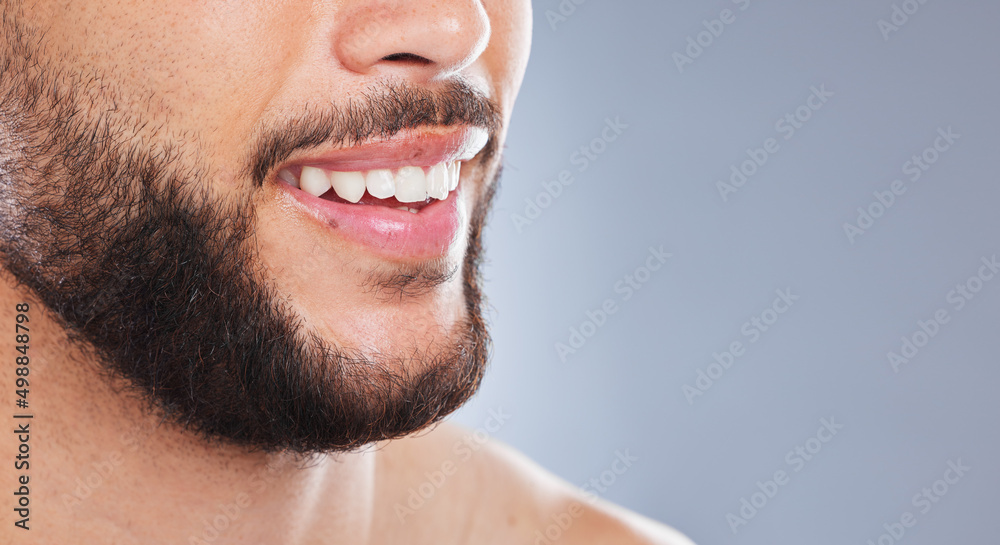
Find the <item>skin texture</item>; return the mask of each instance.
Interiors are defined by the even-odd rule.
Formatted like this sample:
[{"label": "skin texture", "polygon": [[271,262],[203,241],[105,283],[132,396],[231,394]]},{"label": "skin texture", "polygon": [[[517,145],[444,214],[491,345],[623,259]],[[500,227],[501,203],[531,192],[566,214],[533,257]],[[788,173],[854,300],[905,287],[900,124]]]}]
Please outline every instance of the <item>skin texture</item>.
[{"label": "skin texture", "polygon": [[[19,20],[18,41],[7,37],[0,114],[0,182],[4,266],[0,275],[0,318],[10,325],[20,302],[31,307],[32,512],[30,533],[4,523],[0,542],[43,543],[535,543],[537,532],[572,508],[574,522],[557,539],[563,543],[687,543],[671,530],[583,496],[512,451],[491,442],[477,447],[427,504],[404,518],[398,515],[406,493],[449,457],[467,432],[445,424],[416,437],[387,441],[426,427],[456,408],[477,387],[488,342],[478,330],[477,232],[497,180],[506,128],[529,54],[531,14],[527,0],[135,1],[124,2],[50,1],[0,2],[5,22]],[[475,93],[497,118],[487,151],[462,166],[462,232],[444,257],[431,263],[379,258],[306,214],[278,189],[274,162],[257,161],[265,136],[291,127],[292,120],[327,119],[346,104],[377,104],[390,88],[435,95],[458,83]],[[197,327],[227,331],[263,315],[260,329],[291,340],[286,347],[272,338],[224,356],[225,350],[184,352],[178,347],[199,332],[161,326],[168,309],[184,309],[207,289],[224,311]],[[173,293],[155,286],[148,301],[138,293],[164,279],[184,278],[200,262],[215,283],[191,284]],[[152,356],[122,348],[146,319],[160,342]],[[353,143],[332,139],[284,149],[286,162]],[[251,389],[290,368],[299,375],[283,390]],[[420,289],[384,295],[404,276],[416,277]],[[136,267],[117,270],[114,250],[124,248]],[[83,313],[79,308],[114,309],[120,300],[136,302],[128,311]],[[0,473],[4,483],[15,483],[18,473],[6,463]],[[9,373],[0,377],[4,397],[16,389]],[[16,438],[3,434],[3,452],[17,451]],[[2,354],[14,354],[13,338],[0,339]],[[423,130],[444,131],[442,123],[426,122]],[[107,282],[84,298],[99,276]],[[268,165],[255,178],[249,165]],[[470,118],[471,105],[453,108]],[[339,358],[308,357],[335,351]],[[156,304],[148,316],[135,311]]]},{"label": "skin texture", "polygon": [[[499,106],[462,78],[417,86],[398,76],[377,78],[360,96],[302,106],[300,114],[267,120],[253,126],[224,182],[240,189],[220,194],[218,164],[206,151],[200,131],[170,137],[171,120],[151,125],[142,113],[120,106],[114,70],[72,64],[67,55],[49,56],[51,29],[29,19],[26,10],[10,10],[3,27],[9,44],[0,91],[11,145],[4,157],[5,181],[0,198],[6,204],[0,249],[6,269],[64,320],[70,333],[104,359],[108,373],[125,378],[171,421],[212,438],[270,451],[289,449],[299,452],[345,451],[379,440],[407,435],[450,413],[474,392],[485,369],[488,340],[480,311],[477,267],[481,229],[493,184],[475,184],[476,173],[496,173]],[[468,183],[454,197],[454,225],[464,227],[439,254],[379,256],[346,237],[339,218],[326,219],[304,208],[273,172],[285,165],[316,160],[326,151],[410,132],[398,154],[421,149],[420,131],[446,130],[457,125],[478,126],[494,133],[475,161],[465,163]],[[411,221],[415,216],[382,206],[346,207]],[[406,61],[422,67],[431,61]]]}]

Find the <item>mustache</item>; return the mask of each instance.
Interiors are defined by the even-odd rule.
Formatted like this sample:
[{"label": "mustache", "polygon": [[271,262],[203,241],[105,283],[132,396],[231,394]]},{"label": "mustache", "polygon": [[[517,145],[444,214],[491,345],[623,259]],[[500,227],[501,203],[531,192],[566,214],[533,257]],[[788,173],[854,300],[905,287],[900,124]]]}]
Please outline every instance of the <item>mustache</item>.
[{"label": "mustache", "polygon": [[497,104],[464,81],[452,80],[437,91],[397,81],[371,88],[359,98],[351,98],[342,106],[314,111],[261,128],[245,163],[244,174],[252,179],[255,187],[260,188],[271,171],[296,151],[323,145],[346,147],[377,138],[388,138],[403,130],[423,127],[469,125],[485,128],[489,133],[489,139],[481,154],[486,160],[496,152],[496,136],[502,125],[500,109]]}]

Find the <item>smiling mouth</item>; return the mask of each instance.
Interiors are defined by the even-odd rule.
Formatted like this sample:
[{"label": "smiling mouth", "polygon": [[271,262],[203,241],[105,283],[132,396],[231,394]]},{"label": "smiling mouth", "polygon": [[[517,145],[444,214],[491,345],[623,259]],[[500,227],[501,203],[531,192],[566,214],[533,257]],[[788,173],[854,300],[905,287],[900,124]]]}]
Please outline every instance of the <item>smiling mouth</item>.
[{"label": "smiling mouth", "polygon": [[358,244],[373,254],[392,261],[419,262],[443,257],[464,240],[464,227],[468,219],[467,204],[461,195],[468,190],[474,190],[475,183],[462,180],[463,164],[473,160],[488,145],[488,130],[478,127],[462,126],[400,132],[390,138],[300,158],[279,168],[272,180],[332,236]]},{"label": "smiling mouth", "polygon": [[384,206],[416,213],[435,200],[446,200],[451,192],[458,187],[460,176],[460,161],[447,161],[429,167],[405,166],[395,169],[380,168],[363,171],[339,171],[310,166],[305,166],[281,169],[278,174],[280,180],[313,196],[336,202]]}]

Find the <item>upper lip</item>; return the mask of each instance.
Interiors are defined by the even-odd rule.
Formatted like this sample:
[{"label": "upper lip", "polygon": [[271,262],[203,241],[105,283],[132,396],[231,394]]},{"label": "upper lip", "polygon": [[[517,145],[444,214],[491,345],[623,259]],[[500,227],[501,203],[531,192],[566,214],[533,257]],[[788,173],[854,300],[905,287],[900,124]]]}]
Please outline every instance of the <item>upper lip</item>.
[{"label": "upper lip", "polygon": [[313,153],[287,161],[282,168],[310,166],[332,171],[361,171],[379,169],[392,169],[408,166],[429,167],[440,163],[469,160],[479,153],[488,141],[489,133],[485,128],[463,125],[461,126],[437,127],[430,129],[404,129],[388,138],[369,141],[345,148],[341,148],[319,154]]}]

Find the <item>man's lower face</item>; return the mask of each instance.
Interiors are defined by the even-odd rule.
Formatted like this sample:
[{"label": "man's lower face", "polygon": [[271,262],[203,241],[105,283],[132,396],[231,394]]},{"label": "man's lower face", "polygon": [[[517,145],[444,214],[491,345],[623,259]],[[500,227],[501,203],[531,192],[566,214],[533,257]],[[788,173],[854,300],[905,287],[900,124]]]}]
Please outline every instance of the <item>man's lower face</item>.
[{"label": "man's lower face", "polygon": [[[348,110],[329,107],[261,128],[239,174],[225,177],[193,134],[177,140],[168,123],[139,139],[133,131],[145,120],[113,110],[110,97],[98,87],[101,77],[75,77],[49,69],[42,54],[26,41],[5,52],[0,77],[0,252],[2,264],[62,319],[76,342],[93,349],[111,377],[123,377],[158,411],[194,432],[251,448],[305,452],[353,449],[374,441],[403,436],[431,424],[460,406],[477,389],[485,368],[489,342],[481,315],[478,279],[480,234],[499,168],[492,139],[453,191],[452,171],[444,173],[447,184],[429,204],[405,195],[378,200],[368,192],[354,205],[356,176],[372,176],[361,162],[353,178],[316,199],[317,176],[331,177],[323,165],[286,164],[288,158],[316,143],[350,143],[429,126],[476,125],[496,127],[495,106],[460,85],[438,93],[400,85],[385,85]],[[389,217],[410,237],[402,242],[378,227]],[[417,219],[454,228],[444,239]]]}]

